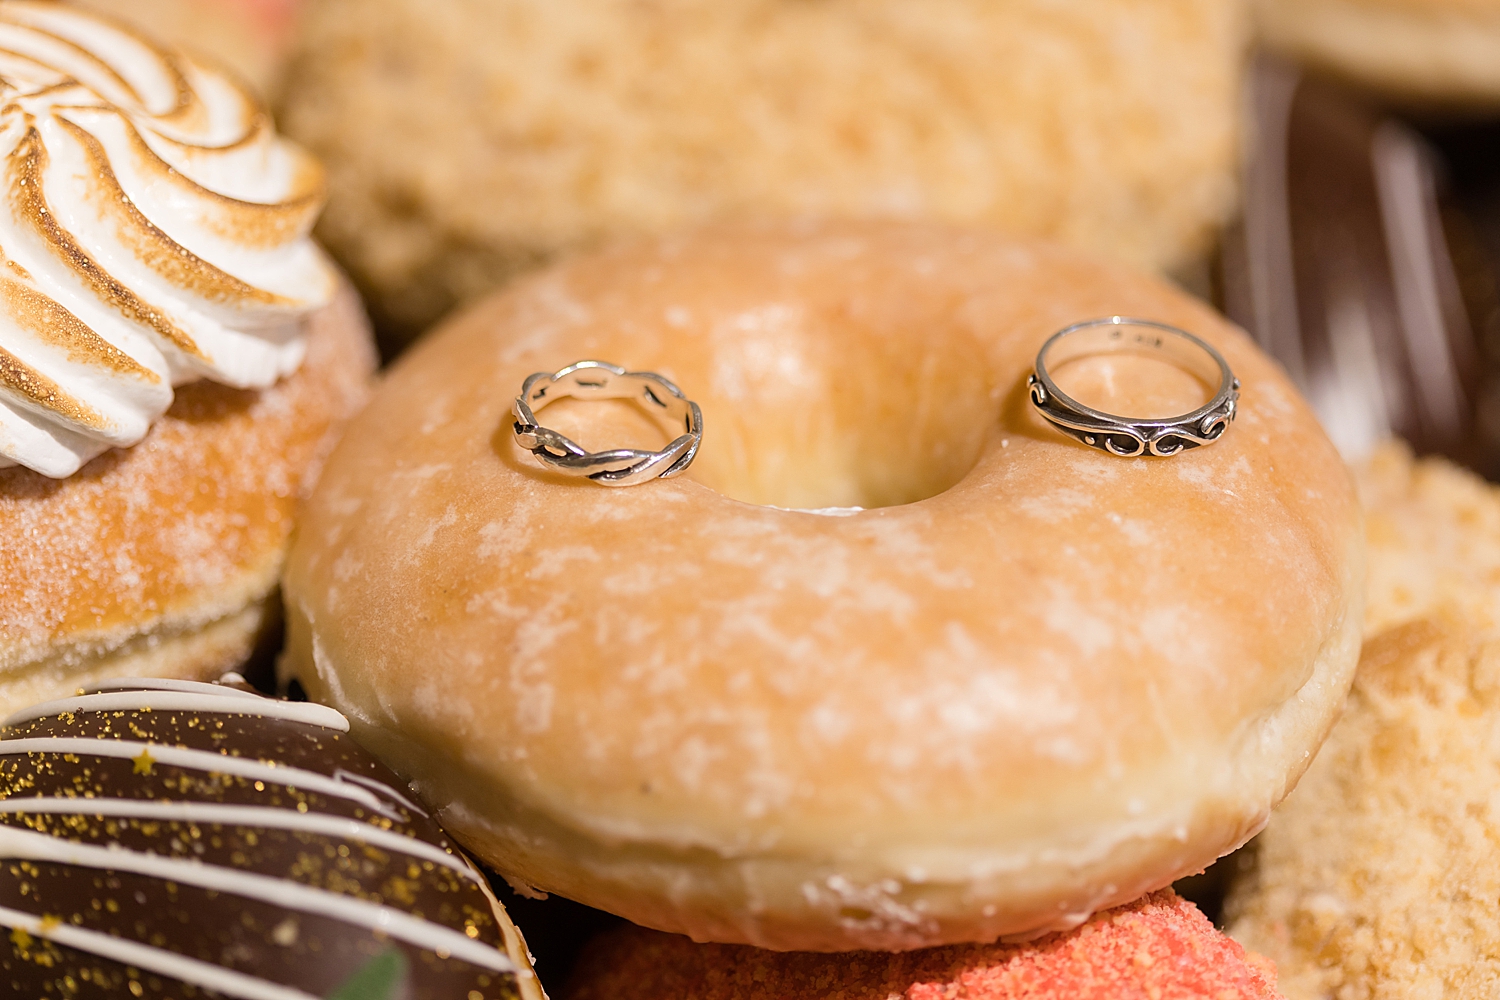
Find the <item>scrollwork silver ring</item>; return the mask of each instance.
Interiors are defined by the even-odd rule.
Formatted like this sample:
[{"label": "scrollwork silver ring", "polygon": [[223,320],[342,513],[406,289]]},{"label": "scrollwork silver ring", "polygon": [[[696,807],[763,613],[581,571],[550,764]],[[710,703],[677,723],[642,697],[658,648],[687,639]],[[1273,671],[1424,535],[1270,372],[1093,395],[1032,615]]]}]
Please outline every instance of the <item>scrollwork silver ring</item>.
[{"label": "scrollwork silver ring", "polygon": [[[1220,353],[1204,340],[1174,326],[1150,320],[1113,316],[1074,324],[1053,334],[1040,349],[1028,384],[1031,400],[1040,415],[1064,433],[1089,446],[1119,457],[1169,457],[1218,441],[1236,417],[1241,385]],[[1126,352],[1159,357],[1217,387],[1210,401],[1193,411],[1176,416],[1142,419],[1119,416],[1089,407],[1059,390],[1048,371],[1087,355]]]},{"label": "scrollwork silver ring", "polygon": [[[547,467],[568,475],[584,477],[605,486],[632,486],[657,478],[669,478],[684,472],[695,458],[702,439],[703,421],[701,410],[673,382],[654,372],[632,372],[602,361],[579,361],[554,373],[538,372],[527,377],[513,406],[515,441]],[[622,448],[591,453],[561,433],[538,424],[535,413],[555,400],[570,397],[587,400],[633,399],[650,414],[682,429],[680,434],[663,449],[656,451]]]}]

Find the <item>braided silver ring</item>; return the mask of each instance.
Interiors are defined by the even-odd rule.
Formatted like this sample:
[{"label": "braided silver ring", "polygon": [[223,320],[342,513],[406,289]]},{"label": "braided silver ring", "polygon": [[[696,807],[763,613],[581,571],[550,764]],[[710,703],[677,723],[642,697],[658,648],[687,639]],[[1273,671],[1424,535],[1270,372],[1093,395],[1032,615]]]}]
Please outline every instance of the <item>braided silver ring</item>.
[{"label": "braided silver ring", "polygon": [[[1220,353],[1208,343],[1185,331],[1161,322],[1114,316],[1074,324],[1051,335],[1038,353],[1033,374],[1027,379],[1031,400],[1041,416],[1063,432],[1089,446],[1119,457],[1157,456],[1168,457],[1218,441],[1236,417],[1241,385]],[[1210,402],[1188,413],[1164,418],[1135,419],[1111,414],[1084,405],[1058,390],[1047,369],[1085,356],[1120,352],[1138,353],[1162,358],[1218,387]]]},{"label": "braided silver ring", "polygon": [[[513,405],[515,439],[522,448],[532,453],[543,465],[568,475],[584,477],[606,486],[632,486],[652,479],[673,477],[687,469],[696,456],[702,438],[703,420],[699,405],[687,399],[675,383],[654,372],[631,372],[615,365],[599,361],[579,361],[554,373],[538,372],[527,377]],[[591,453],[564,435],[538,424],[535,413],[554,400],[567,397],[583,399],[633,399],[650,413],[682,427],[683,432],[659,452],[623,448]]]}]

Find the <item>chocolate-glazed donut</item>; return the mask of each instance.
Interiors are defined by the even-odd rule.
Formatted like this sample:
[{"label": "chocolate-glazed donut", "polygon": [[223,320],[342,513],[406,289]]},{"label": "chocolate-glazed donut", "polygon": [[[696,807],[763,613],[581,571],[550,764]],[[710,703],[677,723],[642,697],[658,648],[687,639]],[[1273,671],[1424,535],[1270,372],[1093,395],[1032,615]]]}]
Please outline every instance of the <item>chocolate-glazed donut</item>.
[{"label": "chocolate-glazed donut", "polygon": [[16,713],[0,725],[0,986],[26,996],[192,997],[201,991],[248,1000],[314,1000],[358,985],[360,996],[417,1000],[534,1000],[541,997],[521,939],[480,875],[404,790],[398,778],[348,737],[344,716],[321,706],[268,699],[234,683],[130,680]]}]

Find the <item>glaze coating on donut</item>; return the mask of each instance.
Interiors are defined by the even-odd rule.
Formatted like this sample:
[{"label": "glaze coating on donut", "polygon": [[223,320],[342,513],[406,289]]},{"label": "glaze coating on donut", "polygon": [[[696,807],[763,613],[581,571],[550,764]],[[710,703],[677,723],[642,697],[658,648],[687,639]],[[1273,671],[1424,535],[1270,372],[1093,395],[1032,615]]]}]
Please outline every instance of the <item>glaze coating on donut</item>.
[{"label": "glaze coating on donut", "polygon": [[[402,359],[337,449],[304,515],[285,579],[290,636],[282,672],[349,716],[356,735],[413,780],[458,839],[514,880],[699,939],[799,950],[904,949],[1061,929],[1201,868],[1248,839],[1295,782],[1334,719],[1358,653],[1363,554],[1358,510],[1345,467],[1279,369],[1213,311],[1162,282],[1048,246],[922,225],[811,225],[713,230],[604,252],[540,273],[457,318]],[[1244,384],[1239,419],[1216,445],[1169,459],[1121,459],[1092,450],[1045,425],[1025,401],[1025,379],[1041,341],[1062,325],[1115,312],[1170,322],[1215,344]],[[588,357],[664,374],[702,406],[706,431],[697,463],[681,478],[616,491],[546,473],[512,445],[508,407],[522,379]],[[1177,413],[1200,385],[1161,363],[1117,356],[1078,361],[1069,392],[1115,413]],[[588,448],[661,445],[633,407],[557,402],[548,423]]]}]

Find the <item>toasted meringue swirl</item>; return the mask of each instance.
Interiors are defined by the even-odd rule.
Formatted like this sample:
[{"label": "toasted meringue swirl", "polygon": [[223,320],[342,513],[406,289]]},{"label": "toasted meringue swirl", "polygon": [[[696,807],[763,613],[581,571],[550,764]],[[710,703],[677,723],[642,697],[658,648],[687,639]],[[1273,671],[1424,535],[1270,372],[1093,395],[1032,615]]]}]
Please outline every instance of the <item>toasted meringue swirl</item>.
[{"label": "toasted meringue swirl", "polygon": [[297,368],[304,354],[302,316],[330,301],[336,283],[333,268],[308,235],[323,201],[322,170],[308,155],[275,134],[265,110],[236,83],[182,55],[158,47],[118,25],[53,3],[0,0],[0,371],[0,466],[19,464],[51,477],[66,477],[107,448],[137,443],[173,400],[173,386],[202,378],[240,388],[264,388]]}]

